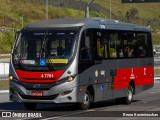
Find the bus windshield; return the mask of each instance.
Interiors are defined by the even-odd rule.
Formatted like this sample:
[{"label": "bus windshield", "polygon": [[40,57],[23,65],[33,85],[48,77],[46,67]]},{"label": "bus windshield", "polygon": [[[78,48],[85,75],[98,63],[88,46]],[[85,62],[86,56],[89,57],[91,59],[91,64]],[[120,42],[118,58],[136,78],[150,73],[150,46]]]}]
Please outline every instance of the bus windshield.
[{"label": "bus windshield", "polygon": [[75,46],[77,34],[77,31],[71,30],[54,30],[40,31],[32,30],[28,31],[24,30],[26,31],[22,31],[19,36],[15,45],[13,53],[13,62],[14,60],[16,64],[18,62],[16,61],[21,61],[21,64],[32,65],[36,65],[38,66],[42,64],[40,62],[42,58],[46,60],[46,64],[48,63],[63,64],[67,64],[71,59],[75,50]]}]

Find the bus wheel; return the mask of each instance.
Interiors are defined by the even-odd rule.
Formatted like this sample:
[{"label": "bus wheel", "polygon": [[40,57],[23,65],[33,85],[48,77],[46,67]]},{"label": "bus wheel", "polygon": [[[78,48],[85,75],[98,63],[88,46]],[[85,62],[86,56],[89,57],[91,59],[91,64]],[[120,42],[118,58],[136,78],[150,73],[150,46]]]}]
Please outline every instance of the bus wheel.
[{"label": "bus wheel", "polygon": [[86,90],[86,92],[84,96],[83,101],[84,102],[80,103],[80,107],[79,105],[80,109],[85,110],[89,109],[91,102],[91,96],[88,90]]},{"label": "bus wheel", "polygon": [[37,104],[38,103],[24,103],[25,108],[28,110],[34,110],[36,108]]},{"label": "bus wheel", "polygon": [[127,95],[124,99],[125,104],[131,104],[133,99],[133,89],[131,85],[129,85],[127,93]]},{"label": "bus wheel", "polygon": [[133,88],[130,84],[127,91],[127,93],[126,97],[120,98],[115,99],[118,104],[131,104],[133,99]]}]

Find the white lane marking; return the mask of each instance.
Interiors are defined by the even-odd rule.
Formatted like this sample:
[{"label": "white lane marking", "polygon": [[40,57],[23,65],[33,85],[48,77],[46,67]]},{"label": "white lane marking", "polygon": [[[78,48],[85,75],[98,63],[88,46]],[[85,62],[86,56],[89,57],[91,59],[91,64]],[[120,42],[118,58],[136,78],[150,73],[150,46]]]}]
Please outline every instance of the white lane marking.
[{"label": "white lane marking", "polygon": [[[74,113],[61,115],[59,116],[52,117],[41,119],[39,117],[39,120],[47,120],[58,119],[71,116],[79,114],[84,113],[95,111],[96,110],[92,109],[90,110],[82,111]],[[29,120],[34,118],[24,118],[22,119],[18,119],[21,120]]]},{"label": "white lane marking", "polygon": [[159,80],[160,78],[160,77],[154,77],[154,80]]},{"label": "white lane marking", "polygon": [[[71,116],[84,113],[98,111],[103,111],[103,110],[107,108],[94,108],[95,109],[91,109],[84,111],[82,111],[74,113],[64,115],[52,117],[41,119],[39,120],[47,120],[60,119],[62,118]],[[108,106],[107,109],[114,108],[114,106],[110,106],[109,108]],[[146,108],[145,106],[144,108]],[[23,118],[23,120],[24,120],[24,119]]]},{"label": "white lane marking", "polygon": [[9,93],[9,90],[0,90],[0,93]]},{"label": "white lane marking", "polygon": [[154,91],[152,92],[148,92],[151,93],[159,93],[160,91]]},{"label": "white lane marking", "polygon": [[153,90],[160,90],[159,88],[152,88],[154,89],[150,89]]},{"label": "white lane marking", "polygon": [[69,115],[64,115],[53,117],[42,119],[39,120],[48,120],[57,119],[65,117],[67,117],[80,114],[90,112],[96,111],[93,109],[90,110],[82,111],[74,113],[68,114]]}]

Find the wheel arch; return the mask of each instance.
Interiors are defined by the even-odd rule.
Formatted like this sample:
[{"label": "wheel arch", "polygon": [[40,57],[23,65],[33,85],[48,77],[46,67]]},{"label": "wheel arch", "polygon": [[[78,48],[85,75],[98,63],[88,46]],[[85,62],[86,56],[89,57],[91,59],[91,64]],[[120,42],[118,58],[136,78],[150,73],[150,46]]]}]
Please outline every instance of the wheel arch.
[{"label": "wheel arch", "polygon": [[93,85],[89,85],[86,90],[88,90],[90,94],[90,96],[91,94],[93,98],[92,99],[93,102],[95,99],[95,91]]},{"label": "wheel arch", "polygon": [[135,82],[132,78],[132,81],[131,79],[129,84],[133,89],[133,94],[135,94]]}]

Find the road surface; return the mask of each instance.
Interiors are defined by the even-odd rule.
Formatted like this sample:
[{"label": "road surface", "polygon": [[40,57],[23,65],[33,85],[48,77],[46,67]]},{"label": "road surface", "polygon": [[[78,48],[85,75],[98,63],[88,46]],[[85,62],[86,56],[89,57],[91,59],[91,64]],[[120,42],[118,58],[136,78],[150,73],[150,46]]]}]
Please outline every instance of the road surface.
[{"label": "road surface", "polygon": [[[25,112],[41,113],[42,114],[42,118],[37,118],[37,120],[41,119],[42,120],[62,119],[69,120],[83,120],[81,119],[87,120],[91,120],[89,119],[95,120],[99,119],[99,120],[103,119],[104,120],[150,120],[150,119],[154,120],[158,120],[160,119],[160,86],[160,80],[155,80],[155,84],[153,88],[138,94],[134,96],[134,100],[132,104],[131,105],[117,104],[114,100],[110,100],[102,102],[99,102],[92,105],[91,109],[90,109],[86,111],[82,111],[77,109],[76,105],[70,104],[67,105],[63,104],[57,104],[59,105],[51,104],[39,104],[36,110],[32,111],[25,110],[25,109],[22,103],[19,103],[9,102],[9,97],[8,93],[0,93],[0,111],[4,111]],[[123,114],[127,114],[130,110],[131,113],[136,113],[139,111],[143,111],[143,113],[149,111],[153,113],[153,114],[157,114],[159,117],[123,117],[122,118]],[[32,119],[30,118],[23,118],[26,119]]]}]

